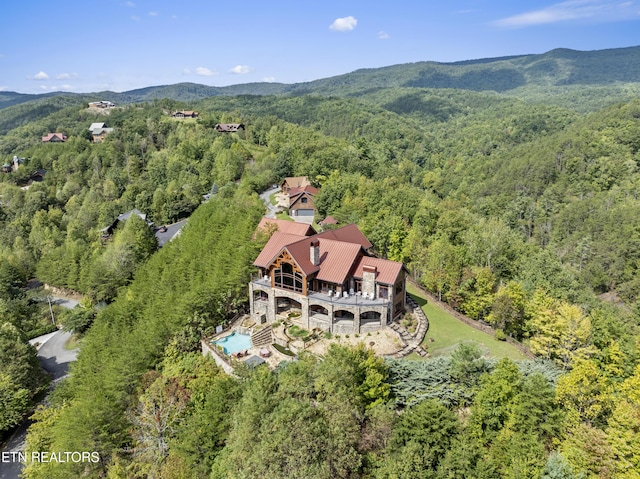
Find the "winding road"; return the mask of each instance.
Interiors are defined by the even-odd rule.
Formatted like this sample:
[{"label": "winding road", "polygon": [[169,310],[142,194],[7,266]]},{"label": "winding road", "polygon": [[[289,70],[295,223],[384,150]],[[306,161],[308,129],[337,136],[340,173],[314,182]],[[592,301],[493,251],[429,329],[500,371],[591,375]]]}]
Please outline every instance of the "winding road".
[{"label": "winding road", "polygon": [[[66,350],[65,345],[72,333],[61,330],[32,339],[30,343],[35,345],[38,349],[37,355],[43,368],[52,376],[52,388],[60,380],[66,377],[68,373],[69,364],[77,359],[78,349]],[[26,419],[18,428],[0,451],[0,479],[18,479],[22,468],[22,463],[16,460],[17,455],[13,453],[24,451],[27,430],[32,421]],[[52,299],[54,303],[70,309],[77,305],[77,301],[58,297]]]}]

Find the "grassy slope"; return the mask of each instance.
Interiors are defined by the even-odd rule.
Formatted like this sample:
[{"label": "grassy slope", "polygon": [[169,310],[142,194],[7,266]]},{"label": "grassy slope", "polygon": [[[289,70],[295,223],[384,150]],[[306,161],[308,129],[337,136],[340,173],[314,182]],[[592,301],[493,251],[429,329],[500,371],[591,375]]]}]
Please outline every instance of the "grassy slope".
[{"label": "grassy slope", "polygon": [[509,343],[497,340],[492,336],[469,326],[458,320],[442,309],[427,301],[426,297],[414,286],[407,284],[407,290],[420,305],[427,316],[430,325],[422,346],[430,352],[431,357],[449,355],[460,342],[472,340],[480,344],[483,349],[487,349],[490,357],[502,358],[507,357],[514,360],[526,359],[525,355]]}]

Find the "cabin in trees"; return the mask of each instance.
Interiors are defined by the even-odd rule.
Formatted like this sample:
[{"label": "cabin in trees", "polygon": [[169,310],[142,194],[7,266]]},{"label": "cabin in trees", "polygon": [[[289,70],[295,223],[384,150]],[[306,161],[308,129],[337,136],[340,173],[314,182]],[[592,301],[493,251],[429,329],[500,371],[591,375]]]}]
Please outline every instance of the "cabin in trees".
[{"label": "cabin in trees", "polygon": [[106,136],[114,130],[113,128],[109,128],[106,123],[102,122],[91,123],[89,130],[91,131],[92,139],[93,143],[99,143],[103,141]]},{"label": "cabin in trees", "polygon": [[185,119],[186,118],[198,118],[199,114],[198,112],[194,111],[177,111],[172,113],[172,117],[175,118]]},{"label": "cabin in trees", "polygon": [[289,215],[293,217],[300,216],[307,216],[314,217],[316,210],[314,203],[314,197],[318,194],[318,189],[310,185],[308,185],[302,188],[289,188]]},{"label": "cabin in trees", "polygon": [[405,307],[407,270],[402,263],[373,257],[368,251],[372,245],[356,226],[352,224],[338,229],[307,236],[277,231],[273,234],[254,262],[259,271],[259,277],[250,283],[250,309],[252,318],[259,323],[276,321],[279,317],[288,318],[306,329],[318,329],[340,334],[364,333],[380,329],[404,312]]},{"label": "cabin in trees", "polygon": [[104,101],[90,102],[88,104],[89,108],[112,108],[116,105],[112,102],[102,100]]},{"label": "cabin in trees", "polygon": [[226,123],[224,124],[220,123],[215,125],[214,129],[218,132],[226,133],[237,132],[241,130],[245,130],[245,128],[244,124],[240,123]]},{"label": "cabin in trees", "polygon": [[306,176],[299,176],[297,177],[288,177],[284,178],[284,179],[280,185],[282,192],[286,194],[290,193],[291,188],[303,188],[312,185]]},{"label": "cabin in trees", "polygon": [[136,215],[145,221],[146,221],[149,226],[153,226],[153,222],[147,221],[147,215],[142,212],[136,208],[134,209],[122,214],[118,215],[110,225],[100,230],[103,239],[106,239],[110,237],[118,226],[120,222],[123,222],[129,219],[132,215]]},{"label": "cabin in trees", "polygon": [[64,142],[67,140],[67,136],[61,133],[50,133],[42,137],[42,142],[45,143],[51,143]]}]

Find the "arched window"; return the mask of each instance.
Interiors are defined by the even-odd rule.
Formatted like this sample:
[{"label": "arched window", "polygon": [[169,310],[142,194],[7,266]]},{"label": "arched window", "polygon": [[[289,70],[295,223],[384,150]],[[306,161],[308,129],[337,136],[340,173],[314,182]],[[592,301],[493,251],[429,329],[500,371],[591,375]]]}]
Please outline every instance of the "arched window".
[{"label": "arched window", "polygon": [[303,292],[303,279],[302,275],[294,270],[293,265],[283,262],[279,269],[274,270],[274,283],[276,287],[292,290],[298,292]]}]

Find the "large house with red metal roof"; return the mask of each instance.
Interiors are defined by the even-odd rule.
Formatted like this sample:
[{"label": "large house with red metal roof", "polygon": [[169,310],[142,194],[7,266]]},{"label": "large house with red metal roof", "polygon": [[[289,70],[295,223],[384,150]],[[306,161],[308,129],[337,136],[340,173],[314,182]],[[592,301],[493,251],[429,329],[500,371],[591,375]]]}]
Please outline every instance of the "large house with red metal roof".
[{"label": "large house with red metal roof", "polygon": [[281,317],[289,318],[305,329],[319,329],[339,334],[364,333],[380,329],[405,311],[407,270],[402,263],[373,257],[368,252],[372,245],[356,226],[352,224],[343,227],[310,236],[306,236],[278,231],[273,234],[254,262],[259,271],[259,277],[250,283],[250,305],[252,318],[259,323],[272,322]]}]

